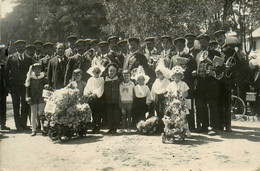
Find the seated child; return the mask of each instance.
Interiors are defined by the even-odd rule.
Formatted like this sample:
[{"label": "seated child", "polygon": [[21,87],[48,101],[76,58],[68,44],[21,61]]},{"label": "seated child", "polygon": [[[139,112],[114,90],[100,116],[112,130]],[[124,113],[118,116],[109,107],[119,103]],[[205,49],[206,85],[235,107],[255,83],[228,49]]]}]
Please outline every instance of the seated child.
[{"label": "seated child", "polygon": [[31,136],[35,136],[36,134],[36,130],[39,123],[41,125],[41,129],[43,132],[43,123],[42,119],[40,122],[40,118],[43,114],[45,104],[44,100],[42,96],[42,92],[46,83],[47,82],[45,77],[44,76],[44,72],[41,71],[42,66],[38,63],[34,63],[36,64],[31,65],[29,71],[28,71],[25,85],[26,89],[26,101],[30,104],[31,112],[32,133]]},{"label": "seated child", "polygon": [[84,90],[84,97],[86,97],[92,111],[92,118],[93,126],[92,133],[99,133],[101,126],[101,117],[103,113],[103,102],[104,84],[104,79],[101,77],[100,77],[105,68],[99,63],[93,63],[92,61],[92,65],[87,72],[87,73],[91,75],[92,76],[88,79],[87,84]]},{"label": "seated child", "polygon": [[145,84],[149,81],[149,76],[146,75],[142,66],[139,66],[137,69],[136,74],[133,76],[131,77],[137,81],[137,85],[134,88],[134,99],[133,106],[134,104],[133,115],[133,124],[137,124],[139,121],[144,120],[146,119],[145,115],[148,110],[147,111],[148,105],[152,104],[151,103],[151,96],[149,87]]},{"label": "seated child", "polygon": [[[171,78],[173,81],[168,85],[167,90],[168,92],[172,92],[176,93],[178,90],[184,99],[188,96],[188,92],[189,88],[185,82],[181,81],[183,77],[183,73],[184,71],[182,67],[180,66],[175,66],[172,70],[172,74]],[[183,117],[185,117],[185,121],[184,128],[186,129],[186,133],[189,138],[191,136],[190,133],[189,127],[187,121],[186,116]],[[186,109],[185,112],[185,114],[189,114],[188,109]],[[185,103],[185,101],[182,101],[182,103]]]},{"label": "seated child", "polygon": [[119,105],[120,97],[119,92],[119,86],[121,81],[119,79],[117,75],[118,73],[118,67],[115,63],[111,63],[107,65],[108,76],[106,76],[104,86],[104,93],[106,108],[107,119],[109,131],[108,130],[108,134],[115,134],[117,131],[118,125],[119,127],[121,111]]},{"label": "seated child", "polygon": [[126,129],[127,127],[127,131],[130,132],[131,120],[133,101],[133,90],[135,85],[134,84],[130,79],[130,73],[128,70],[124,70],[122,73],[123,77],[123,82],[121,82],[120,87],[120,97],[122,116],[122,120],[123,128]]},{"label": "seated child", "polygon": [[156,76],[157,77],[154,83],[153,84],[151,91],[151,98],[153,102],[155,105],[155,109],[158,119],[159,117],[159,122],[158,131],[161,132],[163,131],[164,125],[162,119],[164,115],[164,98],[165,100],[164,94],[166,91],[166,89],[170,83],[170,82],[168,79],[168,77],[170,70],[165,67],[163,60],[160,60],[155,70]]},{"label": "seated child", "polygon": [[66,87],[72,88],[74,89],[78,89],[79,91],[79,97],[81,98],[83,96],[83,92],[86,85],[86,82],[80,79],[82,78],[82,73],[81,69],[75,69],[73,72],[72,76],[72,80]]}]

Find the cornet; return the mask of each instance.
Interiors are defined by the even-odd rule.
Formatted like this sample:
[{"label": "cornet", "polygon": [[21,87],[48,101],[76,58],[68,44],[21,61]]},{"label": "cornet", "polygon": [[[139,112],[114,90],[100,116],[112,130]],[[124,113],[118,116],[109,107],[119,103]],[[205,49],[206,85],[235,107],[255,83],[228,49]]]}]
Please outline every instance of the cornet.
[{"label": "cornet", "polygon": [[225,75],[227,78],[230,78],[232,74],[232,71],[230,71],[230,68],[236,65],[236,59],[235,58],[236,50],[233,55],[227,59],[226,63],[225,64],[226,68]]}]

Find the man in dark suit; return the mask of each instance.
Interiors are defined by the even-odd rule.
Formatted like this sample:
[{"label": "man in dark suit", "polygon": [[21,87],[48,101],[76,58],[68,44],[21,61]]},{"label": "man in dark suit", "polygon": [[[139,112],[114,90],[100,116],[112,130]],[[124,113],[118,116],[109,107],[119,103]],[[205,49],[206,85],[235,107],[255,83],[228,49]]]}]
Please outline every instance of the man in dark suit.
[{"label": "man in dark suit", "polygon": [[65,80],[64,84],[67,85],[72,78],[72,74],[75,69],[81,69],[82,71],[82,79],[83,81],[87,81],[90,77],[90,75],[85,72],[89,69],[90,65],[91,67],[91,62],[88,56],[84,55],[85,51],[84,50],[84,40],[80,39],[75,43],[76,45],[76,50],[77,54],[68,59],[68,62],[66,68],[65,76]]},{"label": "man in dark suit", "polygon": [[[17,52],[9,56],[7,60],[6,67],[6,83],[11,93],[12,98],[14,115],[15,125],[18,131],[20,131],[24,129],[29,129],[29,127],[27,127],[27,119],[29,112],[29,105],[26,103],[25,98],[25,87],[24,85],[26,77],[28,71],[30,66],[33,63],[32,58],[28,57],[24,54],[25,50],[26,42],[23,40],[16,40],[15,45]],[[20,104],[21,106],[21,112],[20,109]]]},{"label": "man in dark suit", "polygon": [[[224,67],[224,71],[227,71],[233,73],[230,77],[225,74],[223,78],[221,78],[220,83],[220,93],[219,104],[220,112],[219,110],[220,116],[220,128],[222,131],[224,126],[227,132],[231,132],[232,131],[231,126],[231,91],[233,87],[234,89],[234,85],[236,78],[237,65],[232,66],[226,65]],[[214,33],[214,35],[218,44],[218,50],[222,55],[225,59],[225,64],[228,59],[228,58],[233,56],[236,59],[236,65],[239,61],[238,57],[235,50],[226,44],[226,39],[225,30],[219,30]]]},{"label": "man in dark suit", "polygon": [[49,61],[47,73],[48,82],[49,86],[55,89],[59,89],[64,87],[64,78],[67,62],[67,58],[64,54],[65,50],[64,44],[60,43],[59,42],[56,46],[56,56]]},{"label": "man in dark suit", "polygon": [[[200,133],[208,131],[209,121],[209,113],[210,115],[210,124],[213,129],[207,133],[210,135],[215,135],[218,133],[219,123],[218,103],[219,89],[219,82],[216,78],[216,72],[213,70],[206,70],[206,65],[212,62],[215,56],[220,56],[220,53],[218,51],[209,49],[209,44],[210,38],[207,34],[203,34],[197,37],[200,44],[201,50],[197,55],[196,60],[197,58],[197,73],[196,71],[197,78],[196,93],[195,97],[196,109],[197,128],[196,132]],[[207,106],[207,105],[209,106],[209,111]]]}]

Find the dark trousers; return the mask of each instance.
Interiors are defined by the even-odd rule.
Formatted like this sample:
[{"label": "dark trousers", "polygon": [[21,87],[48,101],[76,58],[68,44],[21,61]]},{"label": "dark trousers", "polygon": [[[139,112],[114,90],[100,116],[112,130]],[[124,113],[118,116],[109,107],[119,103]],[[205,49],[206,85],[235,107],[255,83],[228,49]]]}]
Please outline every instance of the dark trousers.
[{"label": "dark trousers", "polygon": [[220,81],[220,88],[219,86],[220,91],[219,98],[219,115],[220,127],[230,127],[231,125],[231,89],[229,85],[224,81]]},{"label": "dark trousers", "polygon": [[189,115],[186,115],[187,120],[189,127],[190,130],[195,129],[195,125],[194,112],[194,100],[193,95],[194,97],[193,92],[194,94],[193,90],[189,90],[188,92],[188,96],[187,99],[191,99],[191,109],[189,109]]},{"label": "dark trousers", "polygon": [[[195,102],[196,104],[197,124],[199,127],[202,123],[202,128],[206,130],[209,125],[209,113],[210,115],[210,122],[212,127],[214,128],[218,128],[219,126],[218,104],[218,83],[214,78],[210,79],[202,78],[198,78],[198,82],[197,86]],[[209,105],[209,111],[207,106],[207,105]]]},{"label": "dark trousers", "polygon": [[106,110],[108,126],[109,130],[116,130],[118,128],[120,121],[121,109],[120,111],[119,104],[107,104],[106,106]]},{"label": "dark trousers", "polygon": [[100,129],[101,125],[101,116],[102,116],[104,112],[103,109],[104,109],[102,100],[100,99],[102,98],[93,98],[89,100],[89,104],[92,112],[93,125],[94,129],[96,128]]},{"label": "dark trousers", "polygon": [[165,99],[164,94],[161,94],[157,95],[157,101],[155,103],[155,110],[157,114],[157,116],[159,120],[158,124],[158,128],[159,132],[163,132],[164,124],[162,120],[162,119],[164,116],[164,106],[163,104]]},{"label": "dark trousers", "polygon": [[1,90],[0,91],[1,91],[0,98],[0,124],[2,127],[6,125],[6,92],[5,92]]},{"label": "dark trousers", "polygon": [[133,114],[132,118],[133,116],[133,123],[131,124],[137,124],[139,121],[144,120],[145,120],[145,113],[147,112],[146,97],[142,98],[137,98],[137,96],[134,100],[134,105]]},{"label": "dark trousers", "polygon": [[[11,92],[11,94],[13,106],[14,117],[15,123],[16,128],[23,128],[27,126],[27,120],[29,113],[30,107],[25,100],[25,87],[23,86],[22,85],[19,89],[18,87]],[[20,107],[21,105],[21,109],[20,111]]]}]

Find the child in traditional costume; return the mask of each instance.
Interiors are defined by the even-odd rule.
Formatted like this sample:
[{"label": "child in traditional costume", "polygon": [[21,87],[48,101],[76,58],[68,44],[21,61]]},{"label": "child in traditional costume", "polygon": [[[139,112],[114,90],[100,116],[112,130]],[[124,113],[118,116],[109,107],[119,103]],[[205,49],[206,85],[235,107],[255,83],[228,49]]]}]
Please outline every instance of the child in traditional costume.
[{"label": "child in traditional costume", "polygon": [[44,88],[44,86],[47,82],[46,78],[44,76],[44,72],[42,72],[41,68],[42,68],[40,64],[38,63],[34,63],[36,64],[31,65],[29,70],[27,74],[26,83],[25,81],[26,93],[26,101],[30,104],[31,110],[31,118],[32,128],[32,132],[31,136],[35,136],[37,127],[40,123],[41,127],[42,132],[43,130],[43,123],[42,119],[40,122],[40,118],[43,114],[45,104],[44,100],[42,96],[42,92]]},{"label": "child in traditional costume", "polygon": [[87,73],[91,75],[91,76],[88,80],[86,86],[84,90],[84,96],[86,97],[92,111],[92,118],[93,126],[92,133],[99,133],[101,125],[101,118],[104,111],[103,108],[103,103],[104,83],[104,79],[101,77],[100,77],[103,72],[106,69],[101,65],[101,61],[97,60],[93,60],[92,62],[92,66],[88,69]]},{"label": "child in traditional costume", "polygon": [[137,68],[132,70],[132,79],[136,80],[137,84],[134,88],[134,103],[133,120],[133,124],[135,124],[142,120],[145,120],[145,115],[148,110],[148,105],[152,104],[151,103],[151,96],[149,87],[145,84],[149,81],[149,76],[146,75],[142,66],[140,66]]},{"label": "child in traditional costume", "polygon": [[155,106],[155,110],[158,118],[159,118],[159,122],[158,131],[161,132],[163,131],[164,125],[162,119],[164,115],[164,101],[165,97],[164,96],[167,88],[170,83],[171,82],[167,79],[170,77],[170,71],[169,69],[165,67],[164,62],[163,60],[160,60],[155,70],[156,76],[157,77],[154,83],[153,84],[151,91],[151,98]]},{"label": "child in traditional costume", "polygon": [[187,115],[189,113],[185,103],[186,103],[185,100],[188,95],[187,90],[188,92],[189,88],[185,82],[181,81],[183,77],[183,73],[184,71],[182,67],[180,66],[175,66],[172,70],[172,77],[170,77],[174,80],[168,85],[167,89],[166,100],[165,111],[165,115],[163,119],[163,121],[165,125],[163,137],[163,143],[165,139],[165,137],[177,138],[177,140],[183,140],[185,137],[185,133],[189,138],[190,134],[190,133],[186,117],[186,113]]},{"label": "child in traditional costume", "polygon": [[131,74],[130,73],[128,70],[124,70],[122,73],[123,77],[123,80],[120,85],[120,105],[122,113],[122,125],[125,130],[126,128],[129,133],[130,131],[132,115],[133,101],[133,96],[134,84],[130,79]]},{"label": "child in traditional costume", "polygon": [[119,125],[120,121],[121,111],[119,105],[120,99],[120,95],[119,86],[121,81],[119,80],[118,73],[118,67],[115,63],[111,63],[107,66],[108,76],[105,77],[104,92],[106,106],[106,110],[108,126],[109,130],[108,133],[111,134],[115,134]]}]

